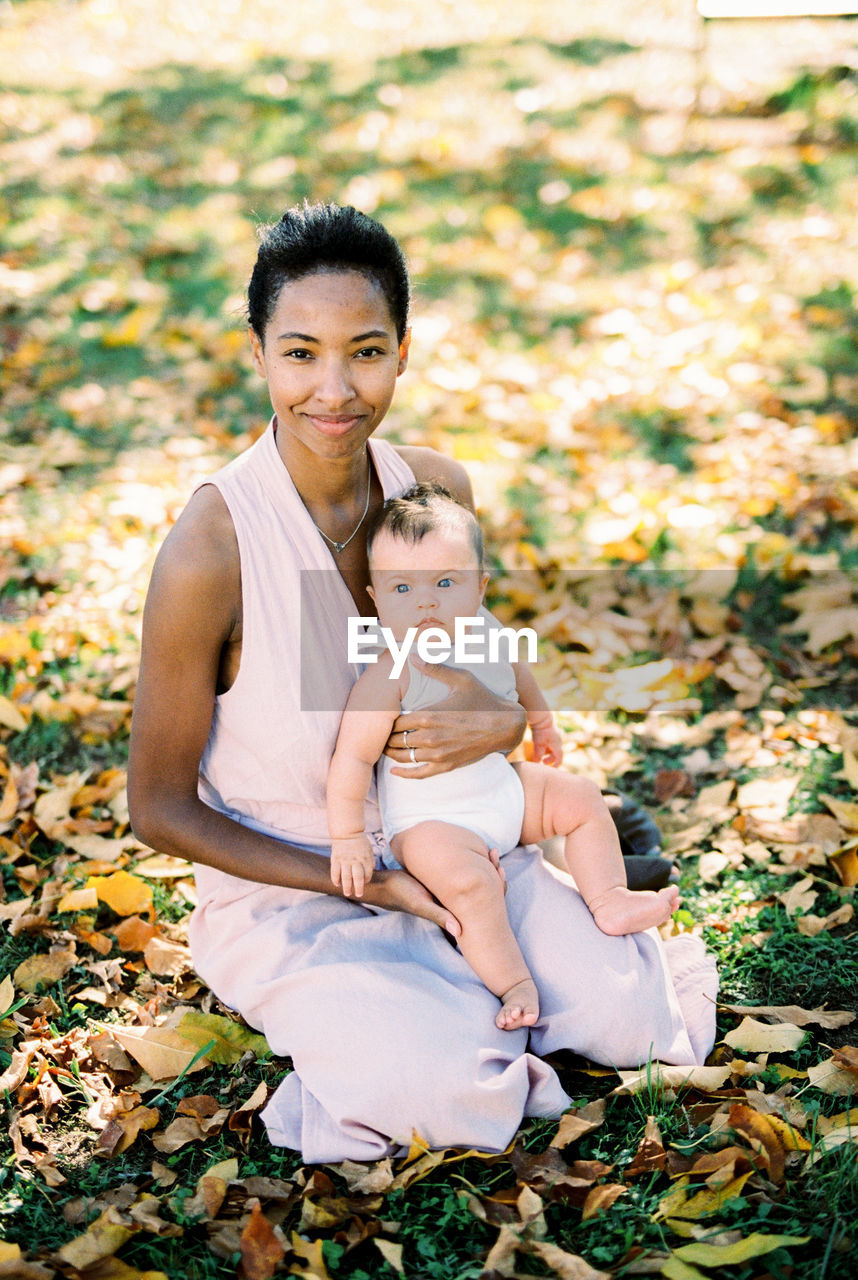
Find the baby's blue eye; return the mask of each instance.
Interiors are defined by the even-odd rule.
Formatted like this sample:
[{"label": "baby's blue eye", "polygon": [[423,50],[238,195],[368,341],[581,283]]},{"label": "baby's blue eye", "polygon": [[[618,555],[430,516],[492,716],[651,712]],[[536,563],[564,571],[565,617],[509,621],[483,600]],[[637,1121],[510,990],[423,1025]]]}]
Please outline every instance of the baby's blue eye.
[{"label": "baby's blue eye", "polygon": [[440,579],[437,585],[443,588],[451,587],[453,584],[452,579],[448,577],[443,577],[445,578]]},{"label": "baby's blue eye", "polygon": [[396,593],[401,594],[408,592],[409,588],[407,584],[401,583],[396,585],[395,589]]}]

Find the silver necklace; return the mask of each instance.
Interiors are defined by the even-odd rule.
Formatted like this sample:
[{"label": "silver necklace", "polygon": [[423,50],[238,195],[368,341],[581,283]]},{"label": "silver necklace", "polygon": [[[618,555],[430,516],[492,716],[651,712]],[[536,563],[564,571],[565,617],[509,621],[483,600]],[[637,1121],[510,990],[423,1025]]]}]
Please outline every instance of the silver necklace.
[{"label": "silver necklace", "polygon": [[330,538],[311,517],[313,523],[317,530],[338,554],[342,552],[349,544],[358,532],[366,517],[370,503],[371,483],[371,466],[368,469],[368,475],[366,499],[364,510],[356,526],[348,538],[341,542]]}]

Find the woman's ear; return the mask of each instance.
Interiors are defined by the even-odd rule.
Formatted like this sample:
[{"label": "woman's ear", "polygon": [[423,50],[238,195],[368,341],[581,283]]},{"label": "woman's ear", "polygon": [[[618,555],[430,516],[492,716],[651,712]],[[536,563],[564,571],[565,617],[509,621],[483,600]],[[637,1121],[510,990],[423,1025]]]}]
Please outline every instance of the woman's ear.
[{"label": "woman's ear", "polygon": [[371,584],[368,584],[366,588],[367,593],[375,604],[376,598],[374,590]]},{"label": "woman's ear", "polygon": [[411,328],[409,327],[406,331],[404,336],[399,346],[399,363],[397,371],[397,376],[401,375],[407,367],[411,340]]},{"label": "woman's ear", "polygon": [[490,577],[489,573],[482,573],[480,580],[480,597],[481,603],[484,599],[486,590]]},{"label": "woman's ear", "polygon": [[262,341],[252,326],[248,326],[248,334],[251,346],[254,368],[262,379],[267,379],[267,372],[265,364],[264,351]]}]

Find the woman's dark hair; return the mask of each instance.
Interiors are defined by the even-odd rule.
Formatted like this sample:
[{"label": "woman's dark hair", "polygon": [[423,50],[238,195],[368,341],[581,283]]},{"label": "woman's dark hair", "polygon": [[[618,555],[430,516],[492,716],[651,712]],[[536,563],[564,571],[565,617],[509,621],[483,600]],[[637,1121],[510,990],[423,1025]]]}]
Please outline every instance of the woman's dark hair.
[{"label": "woman's dark hair", "polygon": [[408,323],[410,289],[407,269],[403,253],[395,239],[382,225],[353,207],[330,204],[308,204],[287,210],[277,222],[261,228],[259,250],[248,288],[248,320],[255,333],[262,340],[284,284],[318,271],[353,270],[368,276],[381,290],[388,304],[399,341],[404,338]]},{"label": "woman's dark hair", "polygon": [[378,535],[384,531],[413,545],[419,543],[428,534],[453,524],[465,529],[471,541],[479,568],[483,566],[484,547],[482,533],[478,522],[470,509],[456,498],[442,484],[435,482],[419,482],[397,497],[387,499],[382,508],[373,515],[368,523],[366,536],[367,552],[370,557],[373,544]]}]

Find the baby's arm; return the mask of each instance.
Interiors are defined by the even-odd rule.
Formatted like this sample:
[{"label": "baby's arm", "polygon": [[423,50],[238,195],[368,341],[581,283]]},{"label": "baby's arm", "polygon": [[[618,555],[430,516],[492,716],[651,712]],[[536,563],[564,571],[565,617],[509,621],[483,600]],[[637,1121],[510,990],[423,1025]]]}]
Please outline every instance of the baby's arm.
[{"label": "baby's arm", "polygon": [[517,662],[513,664],[519,701],[525,709],[533,743],[533,757],[536,762],[543,762],[553,766],[562,764],[562,739],[555,726],[553,715],[538,684],[529,666],[523,662]]},{"label": "baby's arm", "polygon": [[327,789],[327,811],[329,831],[332,843],[331,874],[333,883],[341,886],[345,896],[361,897],[365,886],[372,878],[374,863],[372,847],[365,831],[364,806],[372,775],[373,766],[382,753],[400,706],[399,681],[388,678],[392,663],[387,655],[376,664],[368,667],[351,691],[342,719],[335,749],[329,769]]}]

